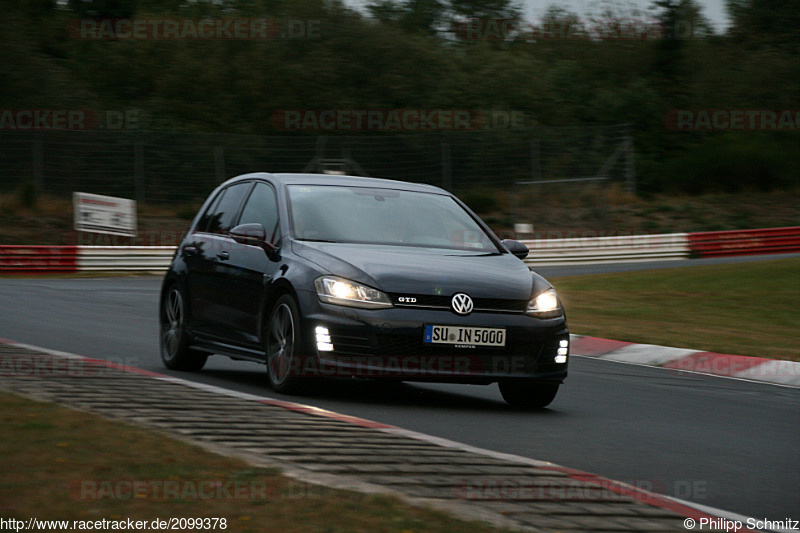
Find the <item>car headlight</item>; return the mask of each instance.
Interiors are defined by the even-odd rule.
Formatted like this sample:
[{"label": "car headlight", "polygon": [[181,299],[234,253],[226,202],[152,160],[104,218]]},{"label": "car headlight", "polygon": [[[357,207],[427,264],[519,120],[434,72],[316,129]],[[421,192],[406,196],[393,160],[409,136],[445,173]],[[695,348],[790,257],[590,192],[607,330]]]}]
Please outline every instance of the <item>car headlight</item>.
[{"label": "car headlight", "polygon": [[315,280],[316,291],[320,300],[327,303],[362,308],[381,308],[392,307],[392,303],[387,295],[381,291],[346,279],[333,276],[324,276]]},{"label": "car headlight", "polygon": [[558,297],[556,291],[551,288],[544,291],[529,301],[526,311],[526,313],[536,315],[544,314],[553,315],[558,311],[560,307]]}]

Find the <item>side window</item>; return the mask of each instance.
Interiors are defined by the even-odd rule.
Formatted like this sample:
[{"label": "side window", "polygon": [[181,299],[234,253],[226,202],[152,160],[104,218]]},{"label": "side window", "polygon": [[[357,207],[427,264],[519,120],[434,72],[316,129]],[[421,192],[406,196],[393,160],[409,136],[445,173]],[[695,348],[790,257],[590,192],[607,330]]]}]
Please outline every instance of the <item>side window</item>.
[{"label": "side window", "polygon": [[254,223],[260,223],[265,229],[270,240],[274,239],[275,233],[278,223],[278,212],[276,195],[272,188],[264,183],[257,183],[249,197],[240,217],[239,224]]},{"label": "side window", "polygon": [[203,232],[223,234],[230,230],[239,212],[241,204],[250,188],[253,183],[247,182],[234,185],[225,189],[222,193],[220,198],[210,210],[204,215],[203,219],[208,219],[206,226],[202,226],[203,220],[199,226]]},{"label": "side window", "polygon": [[210,221],[216,208],[225,192],[225,189],[216,196],[214,200],[208,207],[198,222],[196,226],[195,231],[200,232],[206,232]]}]

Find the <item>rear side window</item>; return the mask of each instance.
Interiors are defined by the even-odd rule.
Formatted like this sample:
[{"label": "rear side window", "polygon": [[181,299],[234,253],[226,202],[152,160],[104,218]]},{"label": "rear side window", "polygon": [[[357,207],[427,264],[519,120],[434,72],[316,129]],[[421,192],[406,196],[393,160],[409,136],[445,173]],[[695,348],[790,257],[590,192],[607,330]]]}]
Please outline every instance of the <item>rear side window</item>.
[{"label": "rear side window", "polygon": [[255,223],[259,223],[265,228],[267,236],[272,240],[274,238],[278,223],[278,217],[277,200],[274,190],[269,186],[264,183],[256,183],[256,184],[247,201],[240,217],[239,224]]},{"label": "rear side window", "polygon": [[197,224],[195,231],[202,232],[206,232],[209,225],[210,219],[213,214],[223,195],[225,191],[223,189],[216,197],[203,214]]},{"label": "rear side window", "polygon": [[233,185],[222,191],[219,198],[211,205],[198,224],[198,231],[202,231],[212,233],[225,234],[230,230],[239,212],[243,201],[253,183],[248,182]]}]

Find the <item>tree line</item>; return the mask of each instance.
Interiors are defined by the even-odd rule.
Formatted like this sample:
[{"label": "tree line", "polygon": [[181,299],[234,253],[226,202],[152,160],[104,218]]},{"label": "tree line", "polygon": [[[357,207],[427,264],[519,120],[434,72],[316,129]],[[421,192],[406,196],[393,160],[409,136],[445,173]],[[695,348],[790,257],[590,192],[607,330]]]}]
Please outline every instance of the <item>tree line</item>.
[{"label": "tree line", "polygon": [[[553,5],[536,21],[525,20],[520,6],[509,0],[373,0],[360,10],[336,0],[6,0],[0,20],[0,64],[4,74],[0,89],[0,109],[59,109],[140,110],[153,119],[147,126],[157,130],[257,134],[314,135],[320,131],[285,132],[275,127],[275,114],[291,110],[502,110],[524,115],[526,126],[590,126],[630,123],[633,129],[639,187],[643,193],[786,188],[798,185],[796,169],[800,156],[800,0],[727,0],[731,27],[715,32],[695,0],[658,0],[641,12],[608,4],[593,14],[575,14]],[[81,28],[102,28],[85,22],[198,20],[207,19],[269,19],[268,38],[145,38],[137,39],[81,34]]]}]

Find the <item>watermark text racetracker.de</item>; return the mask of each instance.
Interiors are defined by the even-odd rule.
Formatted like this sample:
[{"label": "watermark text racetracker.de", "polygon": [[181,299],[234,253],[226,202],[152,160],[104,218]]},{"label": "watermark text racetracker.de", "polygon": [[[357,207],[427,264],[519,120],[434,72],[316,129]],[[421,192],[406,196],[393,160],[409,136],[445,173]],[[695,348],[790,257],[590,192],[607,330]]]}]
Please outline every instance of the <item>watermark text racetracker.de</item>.
[{"label": "watermark text racetracker.de", "polygon": [[181,480],[167,479],[123,479],[119,480],[77,480],[68,484],[68,492],[73,499],[82,500],[157,500],[171,501],[210,500],[265,500],[279,496],[277,487],[260,480],[249,480],[245,481],[224,479]]},{"label": "watermark text racetracker.de", "polygon": [[62,357],[47,357],[20,355],[22,356],[6,357],[0,359],[0,376],[9,377],[97,377],[119,369],[126,369],[138,366],[142,362],[137,358],[110,358],[100,361],[88,360],[80,358]]},{"label": "watermark text racetracker.de", "polygon": [[676,20],[668,29],[658,19],[634,18],[594,18],[582,19],[568,17],[563,19],[524,20],[517,18],[474,18],[455,21],[450,29],[456,38],[462,40],[501,41],[521,40],[531,42],[546,40],[576,41],[581,40],[599,41],[618,40],[659,40],[664,38],[687,39],[704,33],[694,20]]},{"label": "watermark text racetracker.de", "polygon": [[73,480],[67,484],[67,492],[72,499],[93,501],[101,500],[188,501],[243,500],[258,501],[294,499],[319,499],[332,493],[333,489],[303,482],[291,481],[280,483],[263,480],[243,480],[219,478],[204,479],[91,479]]},{"label": "watermark text racetracker.de", "polygon": [[275,111],[269,120],[277,131],[405,131],[409,132],[430,131],[452,131],[520,129],[526,127],[526,116],[522,111],[463,109],[289,109]]},{"label": "watermark text racetracker.de", "polygon": [[678,498],[700,501],[708,498],[711,487],[707,480],[674,480],[669,482],[656,479],[642,479],[619,481],[599,478],[588,481],[575,479],[519,479],[509,478],[492,478],[472,479],[454,487],[455,497],[463,500],[486,501],[616,501],[632,499],[649,500],[653,493],[669,493]]},{"label": "watermark text racetracker.de", "polygon": [[169,530],[198,530],[203,531],[224,530],[228,528],[227,518],[209,517],[196,517],[184,518],[173,517],[166,519],[159,518],[144,520],[136,520],[128,518],[114,519],[78,520],[43,520],[36,518],[30,518],[26,520],[11,518],[0,518],[0,531],[6,530],[19,532],[24,531],[123,531],[139,531],[148,530],[152,531]]},{"label": "watermark text racetracker.de", "polygon": [[67,28],[69,34],[72,38],[87,40],[260,40],[287,39],[321,39],[321,21],[304,19],[238,18],[205,18],[201,19],[181,18],[161,18],[105,19],[88,18],[71,20]]},{"label": "watermark text racetracker.de", "polygon": [[69,131],[110,130],[136,130],[145,127],[144,121],[146,117],[138,110],[108,110],[86,109],[39,109],[0,109],[0,131]]},{"label": "watermark text racetracker.de", "polygon": [[[454,355],[441,355],[411,354],[396,356],[366,355],[356,355],[348,356],[344,359],[330,359],[322,351],[319,359],[313,355],[306,355],[292,358],[287,369],[293,375],[305,377],[343,377],[377,378],[402,376],[409,378],[421,378],[445,375],[452,376],[471,376],[485,374],[497,374],[524,375],[530,371],[532,362],[529,356],[511,356],[493,357],[474,354]],[[475,349],[476,345],[462,344],[454,347],[469,352]]]},{"label": "watermark text racetracker.de", "polygon": [[665,115],[664,120],[666,128],[674,131],[697,132],[726,131],[754,131],[793,132],[800,131],[800,110],[776,109],[672,109]]}]

